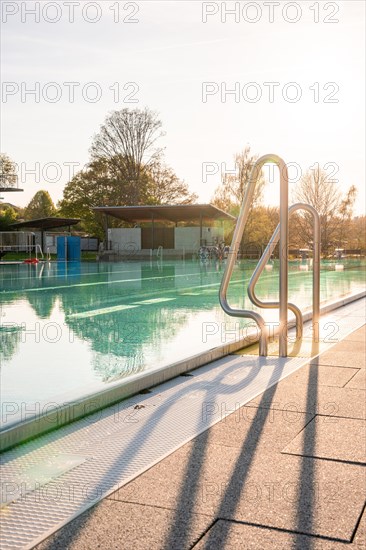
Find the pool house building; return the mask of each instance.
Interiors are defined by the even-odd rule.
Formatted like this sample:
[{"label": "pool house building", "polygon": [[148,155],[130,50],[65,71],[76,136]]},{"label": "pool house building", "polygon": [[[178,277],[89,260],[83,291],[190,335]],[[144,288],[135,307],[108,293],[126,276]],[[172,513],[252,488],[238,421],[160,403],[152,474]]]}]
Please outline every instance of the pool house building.
[{"label": "pool house building", "polygon": [[[133,256],[137,259],[147,258],[153,254],[162,253],[165,257],[176,258],[187,258],[197,255],[201,246],[210,247],[217,246],[224,241],[224,221],[235,222],[235,217],[210,204],[190,204],[188,205],[161,205],[97,207],[93,211],[105,215],[105,225],[108,237],[105,248],[101,253],[102,259],[113,259]],[[111,218],[115,218],[129,225],[129,227],[111,227]]]}]

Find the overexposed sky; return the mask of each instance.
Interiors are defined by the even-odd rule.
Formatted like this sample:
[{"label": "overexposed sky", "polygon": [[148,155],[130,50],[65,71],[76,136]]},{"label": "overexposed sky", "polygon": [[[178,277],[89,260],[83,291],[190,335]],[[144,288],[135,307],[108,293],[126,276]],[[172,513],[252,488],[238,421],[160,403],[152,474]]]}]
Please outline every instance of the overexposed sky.
[{"label": "overexposed sky", "polygon": [[[365,4],[363,0],[332,2],[299,1],[295,2],[238,2],[160,1],[127,2],[51,1],[2,1],[2,49],[1,147],[19,166],[20,183],[25,193],[5,196],[5,200],[24,206],[39,188],[47,189],[56,203],[71,173],[88,162],[91,141],[108,112],[126,107],[148,107],[159,112],[166,135],[161,142],[166,148],[166,161],[199,197],[200,202],[209,202],[224,170],[234,170],[233,155],[249,144],[255,154],[276,153],[290,164],[290,190],[302,172],[319,163],[344,191],[354,183],[359,191],[355,213],[362,213],[365,201],[365,68]],[[268,186],[265,197],[267,203],[274,204],[278,199],[278,183],[274,181]]]}]

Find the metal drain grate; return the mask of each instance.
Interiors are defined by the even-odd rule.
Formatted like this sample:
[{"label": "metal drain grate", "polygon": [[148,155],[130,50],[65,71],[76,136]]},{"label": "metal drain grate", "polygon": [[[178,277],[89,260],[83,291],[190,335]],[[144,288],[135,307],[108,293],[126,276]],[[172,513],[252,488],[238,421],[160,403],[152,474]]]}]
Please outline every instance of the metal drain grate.
[{"label": "metal drain grate", "polygon": [[[228,356],[196,370],[192,377],[178,377],[155,388],[148,395],[139,395],[9,451],[2,455],[2,490],[4,502],[13,500],[1,509],[1,546],[2,550],[15,549],[29,549],[76,516],[144,471],[220,420],[308,362],[305,358],[262,358],[248,355],[244,357]],[[336,317],[340,333],[343,337],[364,324],[364,319],[359,315],[354,315],[351,305],[343,308]],[[52,463],[55,467],[39,478],[33,473]],[[356,311],[362,311],[358,302]],[[336,319],[333,314],[328,319]],[[331,347],[333,341],[325,347]]]}]

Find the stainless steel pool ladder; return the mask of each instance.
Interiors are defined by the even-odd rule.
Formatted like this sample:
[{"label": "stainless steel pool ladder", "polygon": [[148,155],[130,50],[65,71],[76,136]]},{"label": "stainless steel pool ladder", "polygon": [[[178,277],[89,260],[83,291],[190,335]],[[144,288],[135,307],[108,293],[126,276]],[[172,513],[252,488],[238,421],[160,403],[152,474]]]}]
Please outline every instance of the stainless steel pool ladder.
[{"label": "stainless steel pool ladder", "polygon": [[[264,318],[258,313],[252,310],[234,309],[228,304],[227,297],[228,286],[233,272],[244,230],[252,203],[255,186],[264,164],[269,163],[274,163],[278,166],[280,173],[280,221],[269,242],[252,276],[248,286],[248,296],[254,305],[264,308],[279,308],[279,356],[287,357],[288,309],[292,310],[295,315],[296,323],[296,334],[298,339],[302,337],[303,321],[300,309],[295,305],[288,302],[288,226],[289,216],[298,210],[305,210],[312,214],[313,220],[313,315],[314,339],[319,337],[320,285],[320,217],[314,208],[308,204],[298,203],[288,208],[288,173],[286,164],[281,158],[273,154],[263,156],[257,160],[253,167],[235,229],[225,270],[220,287],[219,298],[221,306],[226,313],[232,316],[253,319],[257,324],[260,330],[259,345],[259,356],[266,356],[268,352],[268,330]],[[280,242],[279,302],[264,302],[258,299],[255,293],[255,286],[278,241]]]}]

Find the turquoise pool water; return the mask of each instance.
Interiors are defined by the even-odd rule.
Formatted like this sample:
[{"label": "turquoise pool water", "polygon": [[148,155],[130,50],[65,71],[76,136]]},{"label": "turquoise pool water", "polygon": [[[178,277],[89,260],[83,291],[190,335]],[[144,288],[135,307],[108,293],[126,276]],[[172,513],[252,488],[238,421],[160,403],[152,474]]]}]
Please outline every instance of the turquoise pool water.
[{"label": "turquoise pool water", "polygon": [[[147,370],[157,369],[243,336],[251,323],[231,318],[223,313],[218,302],[218,292],[224,265],[215,262],[204,264],[192,261],[166,261],[162,263],[152,262],[90,263],[52,263],[48,264],[0,266],[0,339],[2,426],[7,426],[38,413],[50,406],[57,406],[100,391],[108,385],[119,384],[126,378]],[[365,261],[348,261],[323,263],[321,277],[321,301],[325,302],[363,290],[365,281]],[[289,299],[304,309],[311,305],[311,266],[305,261],[291,262],[289,281]],[[245,289],[256,262],[242,261],[236,267],[229,294],[230,304],[251,309]],[[263,274],[257,287],[257,295],[265,300],[276,299],[278,288],[278,265],[275,261]],[[278,312],[267,310],[264,315],[268,321],[276,322]]]}]

